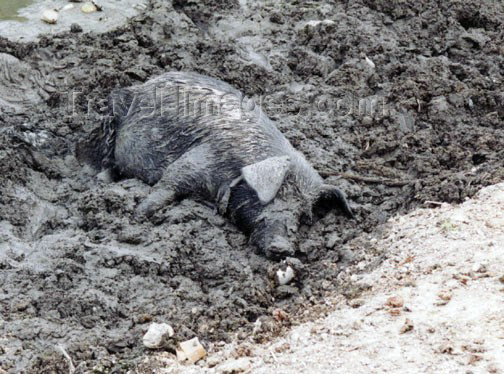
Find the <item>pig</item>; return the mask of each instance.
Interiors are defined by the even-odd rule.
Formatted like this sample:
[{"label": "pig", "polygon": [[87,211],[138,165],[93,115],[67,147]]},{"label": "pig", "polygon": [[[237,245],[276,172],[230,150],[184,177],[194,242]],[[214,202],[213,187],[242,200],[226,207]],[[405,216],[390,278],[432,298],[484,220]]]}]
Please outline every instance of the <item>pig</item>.
[{"label": "pig", "polygon": [[171,202],[188,197],[210,203],[249,237],[251,243],[269,258],[280,259],[295,255],[295,235],[302,219],[311,223],[313,208],[318,205],[338,207],[349,217],[353,216],[352,210],[343,192],[335,186],[327,184],[301,153],[295,149],[255,102],[230,85],[220,80],[190,72],[167,72],[140,85],[113,90],[108,99],[107,115],[93,136],[80,144],[76,156],[98,169],[108,169],[123,177],[137,178],[152,186],[150,194],[136,208],[137,217],[148,217]]}]

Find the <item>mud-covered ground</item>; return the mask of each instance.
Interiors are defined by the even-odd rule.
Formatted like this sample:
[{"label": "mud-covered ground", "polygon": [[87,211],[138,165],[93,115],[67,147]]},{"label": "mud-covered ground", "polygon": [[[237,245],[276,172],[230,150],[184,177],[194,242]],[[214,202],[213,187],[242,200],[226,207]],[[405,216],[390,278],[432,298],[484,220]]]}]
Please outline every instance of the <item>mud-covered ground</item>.
[{"label": "mud-covered ground", "polygon": [[[205,344],[245,338],[253,334],[254,322],[260,317],[265,331],[254,331],[257,342],[285,328],[272,313],[278,307],[298,319],[311,318],[300,311],[323,303],[324,296],[335,291],[353,297],[359,290],[340,287],[336,276],[354,256],[344,243],[376,228],[389,217],[430,201],[460,202],[483,186],[504,180],[503,80],[504,58],[504,5],[491,1],[357,1],[353,2],[293,1],[282,5],[272,1],[152,1],[145,11],[125,26],[104,34],[70,32],[41,38],[39,42],[22,44],[0,39],[1,64],[0,95],[0,367],[8,372],[68,372],[68,364],[59,347],[69,353],[79,371],[122,372],[135,366],[146,353],[140,341],[150,321],[171,323],[179,340],[196,336]],[[150,191],[147,185],[131,179],[105,185],[73,157],[74,144],[98,124],[101,102],[114,87],[133,85],[168,70],[196,71],[225,80],[252,97],[263,98],[264,108],[289,139],[329,181],[344,188],[356,209],[358,217],[351,222],[335,211],[300,230],[298,248],[305,270],[293,285],[277,287],[269,275],[278,265],[255,253],[242,234],[207,206],[188,200],[169,206],[150,221],[138,222],[132,218],[135,205]],[[375,100],[377,106],[364,112],[361,104]],[[361,248],[364,257],[376,256],[372,249]]]}]

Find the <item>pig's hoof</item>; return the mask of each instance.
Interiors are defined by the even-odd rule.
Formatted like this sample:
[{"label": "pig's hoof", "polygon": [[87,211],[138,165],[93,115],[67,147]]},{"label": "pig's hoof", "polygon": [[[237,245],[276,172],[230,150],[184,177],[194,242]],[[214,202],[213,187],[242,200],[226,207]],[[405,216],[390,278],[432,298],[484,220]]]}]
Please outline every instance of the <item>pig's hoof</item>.
[{"label": "pig's hoof", "polygon": [[273,259],[285,259],[283,258],[294,256],[295,251],[291,243],[285,238],[281,236],[277,235],[273,239],[265,249],[265,254],[268,258]]},{"label": "pig's hoof", "polygon": [[135,217],[140,218],[148,218],[152,216],[156,210],[154,206],[155,205],[151,200],[150,202],[148,198],[141,203],[139,204],[135,210]]},{"label": "pig's hoof", "polygon": [[150,217],[157,211],[161,209],[174,199],[174,194],[168,191],[163,190],[159,191],[156,191],[150,194],[144,201],[139,204],[135,210],[135,215],[137,218]]}]

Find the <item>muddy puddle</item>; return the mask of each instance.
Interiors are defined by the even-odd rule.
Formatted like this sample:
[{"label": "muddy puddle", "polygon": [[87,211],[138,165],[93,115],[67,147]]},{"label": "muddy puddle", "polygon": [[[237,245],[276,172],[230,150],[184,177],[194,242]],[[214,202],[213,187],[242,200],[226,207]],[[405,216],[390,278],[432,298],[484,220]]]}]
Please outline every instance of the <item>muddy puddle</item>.
[{"label": "muddy puddle", "polygon": [[33,3],[33,0],[19,0],[15,1],[3,0],[0,3],[0,21],[11,20],[19,21],[23,21],[27,20],[27,19],[19,15],[19,10]]},{"label": "muddy puddle", "polygon": [[[337,292],[353,297],[359,290],[342,287],[337,276],[355,256],[375,256],[362,238],[378,235],[380,225],[393,215],[404,213],[429,201],[461,202],[484,186],[504,180],[503,151],[503,5],[492,1],[447,2],[417,1],[298,2],[283,4],[264,1],[152,1],[124,24],[107,31],[72,33],[69,28],[39,36],[37,41],[17,42],[0,37],[0,346],[0,367],[9,373],[68,372],[68,363],[61,352],[62,347],[72,358],[78,372],[123,372],[135,368],[147,352],[140,341],[150,321],[170,323],[180,340],[197,336],[206,345],[254,336],[256,341],[266,340],[284,328],[273,316],[273,311],[281,308],[296,319],[309,318],[301,312],[313,306],[323,306],[325,295]],[[264,109],[294,145],[301,150],[328,181],[341,187],[352,201],[358,217],[350,221],[335,210],[299,230],[297,255],[305,267],[294,283],[279,288],[271,277],[279,265],[254,252],[244,236],[207,206],[188,200],[173,204],[155,215],[152,221],[136,221],[133,216],[134,209],[150,189],[136,179],[104,184],[74,158],[75,143],[98,125],[100,103],[113,88],[133,85],[169,70],[195,71],[222,79],[251,96],[264,99]],[[254,331],[254,322],[261,317],[265,331]]]},{"label": "muddy puddle", "polygon": [[[89,6],[89,2],[81,1],[70,2],[66,0],[18,0],[14,1],[2,0],[0,4],[0,36],[15,41],[29,42],[38,41],[40,34],[55,34],[72,30],[72,24],[74,32],[105,32],[124,24],[127,20],[146,8],[147,0],[109,0],[104,7],[97,1],[99,7],[92,11],[82,11],[83,7]],[[50,18],[56,17],[53,23],[49,24],[42,19],[49,17],[43,15],[48,11],[53,12]]]}]

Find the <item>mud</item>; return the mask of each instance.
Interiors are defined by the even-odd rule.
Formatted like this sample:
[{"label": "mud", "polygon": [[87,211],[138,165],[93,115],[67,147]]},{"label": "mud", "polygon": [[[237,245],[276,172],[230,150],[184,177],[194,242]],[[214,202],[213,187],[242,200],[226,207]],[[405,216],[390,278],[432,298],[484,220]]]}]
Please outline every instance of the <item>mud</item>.
[{"label": "mud", "polygon": [[[273,324],[272,311],[280,307],[292,316],[311,305],[322,304],[328,292],[353,293],[338,286],[337,275],[354,257],[346,242],[378,228],[389,216],[404,213],[428,201],[461,202],[484,186],[504,180],[503,79],[504,56],[503,5],[492,1],[382,1],[273,3],[238,1],[151,1],[147,9],[120,28],[104,33],[64,33],[40,37],[38,42],[19,43],[0,38],[0,51],[12,56],[1,56],[0,106],[0,367],[10,373],[67,372],[69,365],[60,348],[68,352],[79,372],[122,372],[135,367],[146,353],[140,341],[150,321],[171,323],[179,339],[197,336],[205,344],[251,336],[256,319],[272,320],[271,332],[255,333],[259,341],[281,330]],[[264,109],[291,141],[330,182],[341,186],[355,206],[357,218],[351,222],[335,210],[299,232],[299,257],[305,266],[294,284],[277,287],[271,275],[279,265],[255,253],[242,234],[209,207],[187,199],[156,214],[153,222],[135,223],[133,208],[149,193],[149,187],[134,179],[105,184],[73,156],[75,144],[97,125],[102,101],[113,88],[140,82],[168,70],[195,71],[224,80],[264,103]],[[361,111],[366,99],[378,103],[373,113]]]}]

